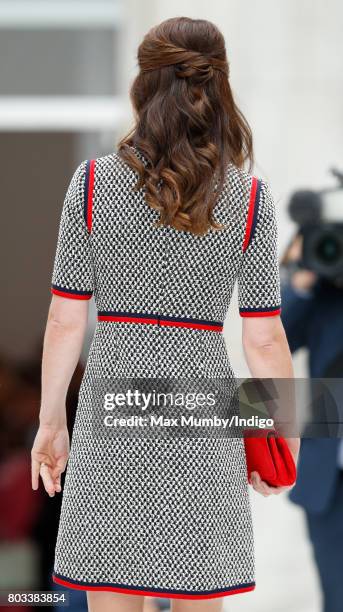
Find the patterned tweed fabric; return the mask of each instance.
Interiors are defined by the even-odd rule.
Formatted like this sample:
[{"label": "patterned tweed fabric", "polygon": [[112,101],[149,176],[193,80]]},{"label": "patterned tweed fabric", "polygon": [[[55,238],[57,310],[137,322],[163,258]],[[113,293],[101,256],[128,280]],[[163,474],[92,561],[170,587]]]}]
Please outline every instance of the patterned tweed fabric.
[{"label": "patterned tweed fabric", "polygon": [[[230,364],[223,335],[210,330],[119,321],[98,321],[95,331],[81,388],[64,488],[55,559],[54,577],[71,585],[90,586],[124,591],[207,596],[232,593],[252,589],[255,580],[253,531],[243,441],[241,437],[155,437],[95,436],[92,422],[95,405],[92,399],[95,381],[120,377],[226,379],[234,387],[234,373]],[[91,233],[87,228],[85,213],[86,162],[81,163],[73,176],[64,202],[52,280],[53,291],[69,297],[94,298],[98,311],[150,314],[223,322],[226,317],[234,286],[238,282],[239,308],[242,316],[276,314],[280,306],[280,287],[277,257],[277,235],[274,204],[268,185],[261,180],[254,221],[254,231],[247,250],[242,249],[247,223],[252,176],[228,164],[225,184],[214,211],[214,217],[227,228],[198,236],[169,227],[153,227],[160,214],[146,203],[143,190],[132,192],[137,176],[115,153],[96,159],[95,166]],[[146,163],[141,153],[135,152]]]}]

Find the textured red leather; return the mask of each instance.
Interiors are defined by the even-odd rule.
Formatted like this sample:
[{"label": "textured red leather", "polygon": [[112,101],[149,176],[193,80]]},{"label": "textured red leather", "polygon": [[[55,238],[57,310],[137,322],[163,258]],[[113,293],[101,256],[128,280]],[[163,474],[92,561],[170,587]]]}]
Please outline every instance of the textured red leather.
[{"label": "textured red leather", "polygon": [[246,431],[244,437],[248,477],[250,483],[250,478],[251,472],[255,471],[259,473],[261,479],[271,486],[289,486],[295,483],[297,472],[295,463],[286,441],[282,436],[278,436],[274,431],[265,431],[257,430],[256,435],[250,430]]}]

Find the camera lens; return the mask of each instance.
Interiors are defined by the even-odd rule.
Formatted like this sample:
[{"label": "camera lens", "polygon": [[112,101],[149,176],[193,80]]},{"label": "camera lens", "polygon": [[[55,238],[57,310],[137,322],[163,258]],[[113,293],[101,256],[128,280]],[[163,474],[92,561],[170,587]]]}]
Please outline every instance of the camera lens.
[{"label": "camera lens", "polygon": [[327,235],[321,237],[316,246],[316,254],[319,260],[324,263],[328,265],[333,264],[337,262],[341,256],[341,246],[335,235]]}]

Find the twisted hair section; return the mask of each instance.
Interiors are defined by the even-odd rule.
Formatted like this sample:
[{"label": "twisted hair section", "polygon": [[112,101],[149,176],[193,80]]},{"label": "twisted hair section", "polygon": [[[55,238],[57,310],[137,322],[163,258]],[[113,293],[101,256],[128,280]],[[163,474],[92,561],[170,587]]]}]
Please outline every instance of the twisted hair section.
[{"label": "twisted hair section", "polygon": [[201,53],[172,44],[168,40],[156,39],[151,47],[143,50],[140,58],[139,65],[142,72],[160,69],[166,66],[175,66],[175,76],[181,78],[197,77],[196,80],[198,83],[205,82],[214,76],[214,70],[217,70],[228,76],[228,64],[225,58],[226,53],[225,48],[218,49],[217,54],[220,57],[211,56],[207,53]]},{"label": "twisted hair section", "polygon": [[[229,71],[224,38],[216,26],[210,22],[182,17],[167,20],[151,29],[144,38],[138,49],[139,72],[132,85],[130,94],[136,120],[133,130],[119,142],[118,153],[138,175],[135,190],[145,187],[145,197],[150,206],[160,212],[158,225],[170,225],[179,230],[185,230],[201,235],[206,233],[210,228],[219,230],[223,227],[213,219],[213,211],[223,186],[229,162],[241,168],[248,160],[251,169],[253,159],[251,131],[244,117],[235,103],[229,82]],[[142,153],[147,161],[144,165],[135,153],[134,147]]]}]

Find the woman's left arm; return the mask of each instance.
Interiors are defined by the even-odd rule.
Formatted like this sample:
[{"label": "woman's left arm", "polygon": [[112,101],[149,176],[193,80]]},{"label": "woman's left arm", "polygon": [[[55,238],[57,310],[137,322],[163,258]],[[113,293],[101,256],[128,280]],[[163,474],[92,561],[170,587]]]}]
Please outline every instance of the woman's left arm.
[{"label": "woman's left arm", "polygon": [[90,233],[86,220],[87,203],[86,192],[89,163],[85,160],[75,170],[66,193],[61,216],[51,284],[52,297],[44,339],[42,370],[42,391],[39,427],[32,450],[32,489],[38,489],[40,475],[47,493],[52,496],[61,489],[60,480],[68,459],[69,451],[69,437],[66,422],[66,397],[70,381],[80,356],[87,323],[88,303],[93,294],[94,284]]},{"label": "woman's left arm", "polygon": [[39,420],[39,428],[33,446],[31,454],[32,462],[32,489],[37,490],[39,483],[39,476],[41,476],[45,489],[50,496],[54,496],[55,492],[61,491],[61,475],[65,469],[69,454],[69,437],[66,421],[66,396],[71,379],[78,362],[82,348],[87,324],[88,312],[88,300],[70,299],[53,295],[50,305],[43,346],[41,406]]}]

